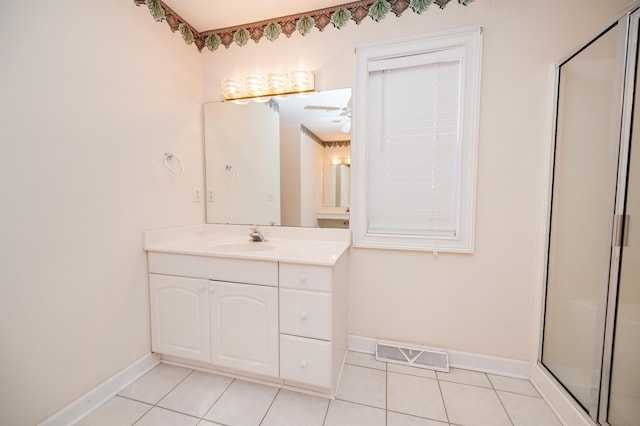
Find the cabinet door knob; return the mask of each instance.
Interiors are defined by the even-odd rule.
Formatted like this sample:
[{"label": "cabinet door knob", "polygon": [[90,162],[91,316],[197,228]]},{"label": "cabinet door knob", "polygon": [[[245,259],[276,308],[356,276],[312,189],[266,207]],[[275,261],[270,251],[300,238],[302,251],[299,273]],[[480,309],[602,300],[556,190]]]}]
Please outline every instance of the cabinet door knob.
[{"label": "cabinet door knob", "polygon": [[202,291],[203,291],[205,287],[204,284],[200,284],[198,287],[199,290]]},{"label": "cabinet door knob", "polygon": [[306,320],[308,316],[306,312],[301,312],[299,316],[302,321]]},{"label": "cabinet door knob", "polygon": [[307,362],[304,360],[300,362],[300,367],[302,368],[306,368],[307,366]]},{"label": "cabinet door knob", "polygon": [[305,283],[307,281],[307,277],[306,274],[300,274],[300,277],[299,278],[301,283]]},{"label": "cabinet door knob", "polygon": [[209,292],[212,293],[216,292],[215,291],[215,287],[211,286],[209,288]]}]

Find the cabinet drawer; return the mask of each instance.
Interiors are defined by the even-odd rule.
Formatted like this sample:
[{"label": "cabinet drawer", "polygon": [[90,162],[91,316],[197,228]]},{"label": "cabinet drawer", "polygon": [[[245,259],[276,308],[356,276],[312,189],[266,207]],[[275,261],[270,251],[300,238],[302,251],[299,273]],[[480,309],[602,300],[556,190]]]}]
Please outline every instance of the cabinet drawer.
[{"label": "cabinet drawer", "polygon": [[148,252],[149,273],[209,279],[223,281],[276,286],[278,285],[278,262],[256,261],[252,260],[221,258],[153,252]]},{"label": "cabinet drawer", "polygon": [[293,336],[281,335],[280,340],[280,371],[282,379],[324,388],[331,388],[332,373],[331,366],[331,343],[324,341],[297,337]]},{"label": "cabinet drawer", "polygon": [[306,337],[329,340],[331,339],[331,294],[288,289],[280,289],[280,333],[289,334]]},{"label": "cabinet drawer", "polygon": [[332,267],[314,266],[280,263],[280,287],[289,288],[321,291],[330,292],[332,280]]}]

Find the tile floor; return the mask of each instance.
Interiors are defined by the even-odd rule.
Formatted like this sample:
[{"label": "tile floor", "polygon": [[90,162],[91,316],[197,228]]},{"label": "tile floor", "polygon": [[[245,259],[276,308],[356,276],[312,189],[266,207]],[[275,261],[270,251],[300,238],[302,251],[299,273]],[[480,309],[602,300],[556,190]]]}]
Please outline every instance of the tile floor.
[{"label": "tile floor", "polygon": [[562,425],[529,381],[452,368],[448,374],[376,361],[373,355],[349,352],[336,400],[328,399],[166,364],[159,365],[80,421],[76,425],[102,426],[129,425],[177,426],[186,425],[214,426],[218,425],[303,426],[307,425],[330,426],[389,426],[504,425],[527,426]]}]

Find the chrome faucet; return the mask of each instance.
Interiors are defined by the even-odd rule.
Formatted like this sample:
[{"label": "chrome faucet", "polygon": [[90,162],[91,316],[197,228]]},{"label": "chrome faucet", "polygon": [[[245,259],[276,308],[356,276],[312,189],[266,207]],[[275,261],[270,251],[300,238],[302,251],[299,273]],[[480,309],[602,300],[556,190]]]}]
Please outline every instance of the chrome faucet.
[{"label": "chrome faucet", "polygon": [[255,226],[251,226],[249,235],[251,239],[251,241],[258,242],[262,242],[266,241],[265,237],[264,236],[259,230],[257,225],[253,225]]}]

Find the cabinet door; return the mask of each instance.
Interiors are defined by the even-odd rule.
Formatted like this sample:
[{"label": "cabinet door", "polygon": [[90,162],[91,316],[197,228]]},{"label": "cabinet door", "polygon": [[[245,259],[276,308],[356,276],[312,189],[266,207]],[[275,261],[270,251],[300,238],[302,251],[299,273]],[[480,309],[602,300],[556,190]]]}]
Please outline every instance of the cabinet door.
[{"label": "cabinet door", "polygon": [[209,302],[207,295],[208,280],[150,274],[150,297],[152,344],[152,351],[168,355],[172,355],[195,360],[210,362]]},{"label": "cabinet door", "polygon": [[273,287],[210,281],[210,316],[212,359],[212,363],[221,366],[258,374],[277,377],[279,372],[278,299],[277,288]]}]

